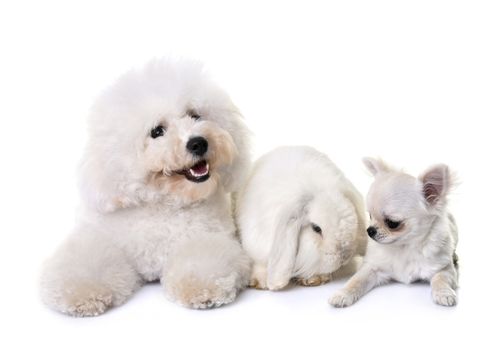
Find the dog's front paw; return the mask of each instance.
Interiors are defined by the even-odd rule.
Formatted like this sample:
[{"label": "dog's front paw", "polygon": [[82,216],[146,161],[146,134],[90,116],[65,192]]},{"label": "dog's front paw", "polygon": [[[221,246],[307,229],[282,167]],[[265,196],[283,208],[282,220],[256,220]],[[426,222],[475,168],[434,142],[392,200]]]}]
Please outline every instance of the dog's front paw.
[{"label": "dog's front paw", "polygon": [[66,314],[78,317],[82,317],[97,316],[104,313],[107,309],[111,307],[113,303],[113,295],[110,290],[102,286],[88,283],[83,283],[72,285],[69,284],[61,286],[61,290],[57,291],[51,291],[51,297],[47,297],[46,302],[55,309]]},{"label": "dog's front paw", "polygon": [[341,308],[349,306],[351,306],[358,299],[352,294],[348,293],[344,291],[337,291],[329,300],[329,304],[337,308]]},{"label": "dog's front paw", "polygon": [[332,274],[318,274],[320,275],[315,275],[309,278],[295,278],[295,282],[300,285],[305,286],[318,286],[324,284],[328,282],[332,279]]},{"label": "dog's front paw", "polygon": [[432,291],[432,295],[434,302],[440,305],[445,306],[455,306],[457,303],[457,298],[456,294],[454,290],[450,288],[446,289],[441,289],[436,291]]},{"label": "dog's front paw", "polygon": [[68,313],[72,315],[82,317],[93,316],[97,316],[103,313],[111,306],[112,302],[112,294],[106,294],[100,295],[90,296],[76,301],[68,307]]},{"label": "dog's front paw", "polygon": [[194,277],[187,277],[179,281],[174,285],[170,285],[166,286],[169,297],[183,306],[196,309],[205,309],[217,307],[230,303],[235,300],[238,292],[236,285],[234,276],[230,276],[221,278],[214,281],[201,280]]}]

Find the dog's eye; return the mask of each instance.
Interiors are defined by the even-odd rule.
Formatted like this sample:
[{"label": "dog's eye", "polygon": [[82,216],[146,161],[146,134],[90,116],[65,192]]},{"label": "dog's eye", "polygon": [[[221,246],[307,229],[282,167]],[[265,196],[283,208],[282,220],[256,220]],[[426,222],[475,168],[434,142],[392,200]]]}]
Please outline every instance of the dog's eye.
[{"label": "dog's eye", "polygon": [[401,222],[399,221],[393,221],[387,218],[386,220],[385,218],[385,223],[388,228],[392,229],[396,229],[400,226]]},{"label": "dog's eye", "polygon": [[201,119],[201,116],[199,114],[192,112],[191,114],[190,112],[190,117],[193,119],[199,121],[197,120]]},{"label": "dog's eye", "polygon": [[317,234],[322,234],[322,230],[321,227],[313,223],[312,222],[311,226],[314,232],[319,233]]},{"label": "dog's eye", "polygon": [[150,136],[155,139],[156,138],[164,135],[165,129],[163,126],[159,125],[152,129],[150,133]]},{"label": "dog's eye", "polygon": [[199,115],[196,111],[192,110],[188,110],[187,113],[188,116],[193,119],[197,121],[202,118],[201,117],[200,114]]}]

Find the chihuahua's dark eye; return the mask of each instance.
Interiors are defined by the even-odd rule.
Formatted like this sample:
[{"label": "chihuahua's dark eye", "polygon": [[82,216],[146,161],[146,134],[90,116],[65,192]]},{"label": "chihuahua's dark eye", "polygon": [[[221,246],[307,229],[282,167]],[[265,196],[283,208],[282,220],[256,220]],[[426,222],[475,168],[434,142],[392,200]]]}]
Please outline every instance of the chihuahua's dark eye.
[{"label": "chihuahua's dark eye", "polygon": [[311,226],[313,230],[314,231],[319,234],[322,234],[322,230],[321,227],[313,223],[312,222]]},{"label": "chihuahua's dark eye", "polygon": [[392,229],[396,229],[400,226],[401,222],[399,221],[393,221],[389,219],[385,219],[385,223],[388,228]]},{"label": "chihuahua's dark eye", "polygon": [[156,138],[164,135],[165,131],[165,128],[163,126],[159,125],[152,129],[150,133],[150,136],[155,139]]}]

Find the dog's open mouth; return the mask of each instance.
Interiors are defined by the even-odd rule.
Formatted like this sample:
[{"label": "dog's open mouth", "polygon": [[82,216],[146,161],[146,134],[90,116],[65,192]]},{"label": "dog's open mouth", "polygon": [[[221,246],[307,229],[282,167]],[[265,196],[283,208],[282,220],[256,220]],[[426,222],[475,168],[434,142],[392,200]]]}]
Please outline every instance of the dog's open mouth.
[{"label": "dog's open mouth", "polygon": [[209,164],[206,160],[201,160],[193,165],[192,167],[183,169],[175,172],[178,174],[185,176],[187,180],[194,182],[203,182],[209,179],[210,175],[210,169]]}]

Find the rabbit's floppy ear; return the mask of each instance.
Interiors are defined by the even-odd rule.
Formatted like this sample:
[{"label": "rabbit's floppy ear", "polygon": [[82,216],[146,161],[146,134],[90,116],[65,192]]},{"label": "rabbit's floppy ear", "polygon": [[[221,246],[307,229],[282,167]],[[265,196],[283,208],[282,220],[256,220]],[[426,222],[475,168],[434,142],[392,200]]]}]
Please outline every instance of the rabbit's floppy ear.
[{"label": "rabbit's floppy ear", "polygon": [[291,205],[281,208],[276,218],[275,236],[268,261],[268,268],[267,285],[270,290],[277,290],[286,286],[291,278],[295,262],[298,249],[299,235],[302,227],[305,210],[308,199],[304,197],[302,200],[296,201]]}]

